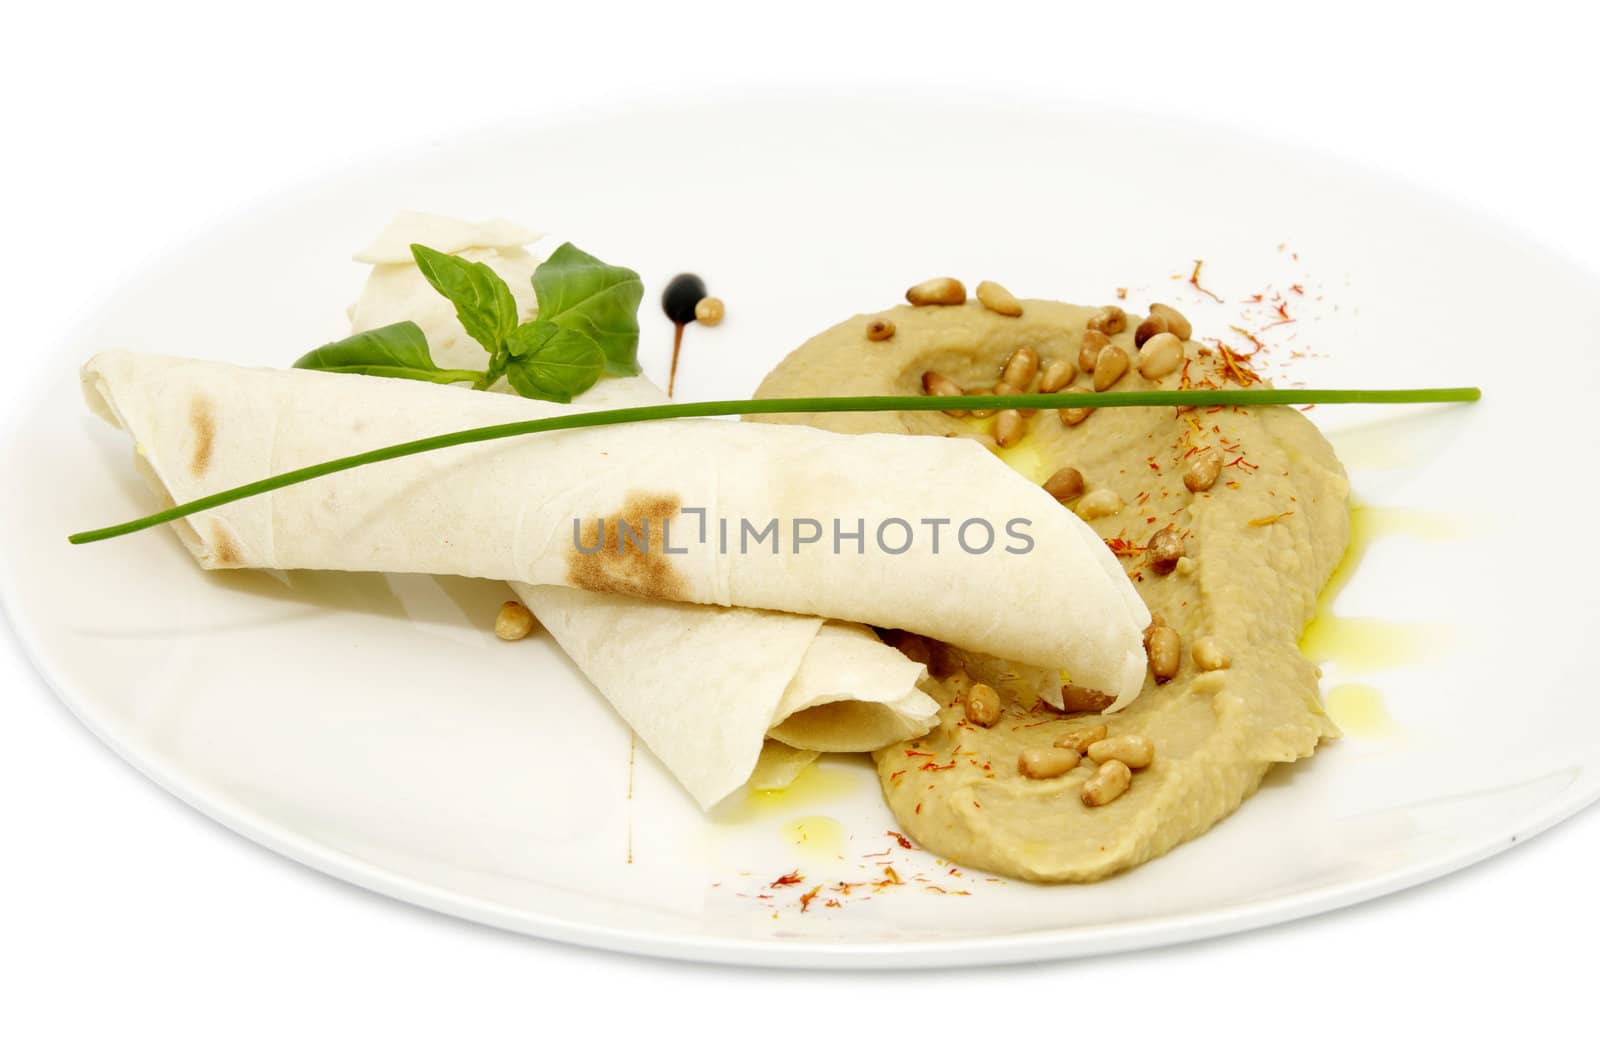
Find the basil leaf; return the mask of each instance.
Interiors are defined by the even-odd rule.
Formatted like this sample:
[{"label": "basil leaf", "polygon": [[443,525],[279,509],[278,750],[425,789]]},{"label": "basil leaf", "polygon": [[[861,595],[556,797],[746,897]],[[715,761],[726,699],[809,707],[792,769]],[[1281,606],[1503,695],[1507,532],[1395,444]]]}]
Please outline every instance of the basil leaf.
[{"label": "basil leaf", "polygon": [[567,403],[594,384],[606,366],[606,358],[601,346],[584,333],[543,321],[535,321],[518,326],[507,339],[506,346],[509,358],[506,368],[506,377],[516,391],[525,397]]},{"label": "basil leaf", "polygon": [[454,305],[458,319],[467,333],[492,355],[499,351],[506,337],[517,325],[518,313],[514,298],[504,280],[487,265],[433,250],[419,244],[411,244],[411,250],[416,264],[431,286]]},{"label": "basil leaf", "polygon": [[482,380],[483,374],[471,371],[439,369],[432,361],[425,335],[414,322],[403,321],[346,337],[312,350],[293,363],[296,368],[390,377],[445,383]]},{"label": "basil leaf", "polygon": [[632,376],[640,372],[637,356],[639,334],[637,311],[643,292],[642,282],[635,271],[602,262],[566,242],[536,268],[532,281],[539,307],[538,319],[587,335],[602,349],[606,369],[616,376]]}]

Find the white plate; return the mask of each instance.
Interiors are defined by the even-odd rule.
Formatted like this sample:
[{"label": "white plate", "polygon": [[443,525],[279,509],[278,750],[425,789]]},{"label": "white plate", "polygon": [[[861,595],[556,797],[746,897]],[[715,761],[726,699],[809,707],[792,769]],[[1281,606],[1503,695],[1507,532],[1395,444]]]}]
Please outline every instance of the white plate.
[{"label": "white plate", "polygon": [[[1566,503],[1592,462],[1588,410],[1534,388],[1538,363],[1574,401],[1594,395],[1600,300],[1591,277],[1466,215],[1366,174],[1219,132],[1122,116],[848,100],[748,102],[477,136],[298,191],[174,253],[69,338],[51,364],[53,380],[6,449],[14,496],[1,532],[5,605],[39,668],[86,725],[158,783],[252,839],[331,874],[444,912],[544,936],[643,953],[780,965],[897,966],[1080,955],[1202,937],[1331,909],[1419,882],[1499,851],[1585,806],[1596,795],[1600,718],[1583,683],[1598,593],[1583,514]],[[681,268],[700,271],[729,306],[724,325],[690,334],[681,391],[685,397],[742,396],[794,344],[846,314],[896,302],[907,283],[937,273],[997,278],[1022,295],[1109,302],[1117,285],[1190,305],[1202,334],[1214,334],[1243,311],[1207,304],[1182,278],[1203,257],[1206,283],[1232,298],[1308,278],[1298,324],[1274,331],[1330,356],[1292,361],[1283,377],[1333,385],[1482,384],[1488,397],[1474,410],[1319,410],[1367,503],[1443,515],[1376,540],[1336,611],[1385,620],[1395,660],[1332,662],[1328,684],[1368,683],[1385,698],[1391,722],[1352,719],[1351,734],[1307,763],[1273,772],[1259,795],[1208,835],[1149,865],[1095,886],[1042,888],[962,874],[886,838],[893,825],[864,762],[833,762],[786,800],[706,821],[641,748],[631,769],[628,733],[547,639],[506,647],[487,631],[501,585],[419,577],[200,573],[165,531],[74,549],[64,535],[151,509],[119,436],[88,418],[76,396],[75,365],[106,345],[280,366],[337,334],[363,273],[348,258],[399,207],[517,219],[639,269],[648,283],[642,354],[653,375],[664,368],[669,332],[655,308],[661,282]],[[904,886],[823,893],[802,913],[799,895],[819,882],[882,880],[890,858]],[[807,876],[804,887],[767,885],[790,869]],[[1533,315],[1557,314],[1559,336],[1532,326]],[[792,838],[799,817],[813,817],[807,844]],[[1529,530],[1541,510],[1560,523]]]}]

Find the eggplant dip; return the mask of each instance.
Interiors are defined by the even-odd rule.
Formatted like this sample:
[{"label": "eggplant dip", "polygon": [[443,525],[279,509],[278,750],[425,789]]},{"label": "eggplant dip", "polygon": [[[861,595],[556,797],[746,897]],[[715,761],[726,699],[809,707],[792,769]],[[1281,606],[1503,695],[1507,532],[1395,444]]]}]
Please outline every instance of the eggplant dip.
[{"label": "eggplant dip", "polygon": [[1306,758],[1338,730],[1321,709],[1317,668],[1299,652],[1298,641],[1348,543],[1348,480],[1329,443],[1302,413],[1285,407],[1229,407],[1227,389],[1265,386],[1242,356],[1223,345],[1201,346],[1181,312],[1157,303],[1143,319],[1113,308],[1016,299],[988,281],[970,302],[960,282],[944,277],[911,289],[907,305],[847,320],[801,345],[767,376],[755,397],[875,394],[999,394],[1047,391],[1193,389],[1194,407],[1001,412],[989,417],[923,411],[763,416],[755,419],[811,424],[838,432],[967,435],[1088,522],[1117,557],[1154,618],[1144,637],[1149,666],[1140,695],[1119,712],[1103,713],[1109,699],[1064,680],[1062,712],[1035,697],[1008,664],[911,635],[887,636],[909,655],[926,661],[943,711],[932,732],[874,753],[883,793],[906,834],[943,857],[995,872],[1043,882],[1088,882],[1147,861],[1206,831],[1252,795],[1271,766]]}]

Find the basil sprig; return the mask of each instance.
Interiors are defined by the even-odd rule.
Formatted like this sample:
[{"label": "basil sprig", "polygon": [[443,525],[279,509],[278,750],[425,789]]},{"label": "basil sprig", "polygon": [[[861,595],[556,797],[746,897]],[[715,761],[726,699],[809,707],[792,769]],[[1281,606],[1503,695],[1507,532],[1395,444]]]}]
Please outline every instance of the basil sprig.
[{"label": "basil sprig", "polygon": [[486,372],[441,369],[432,362],[425,336],[416,324],[406,321],[357,334],[318,348],[298,360],[295,367],[448,383],[471,382],[476,390],[488,388],[503,376],[522,396],[567,404],[590,387],[607,371],[618,376],[639,374],[637,309],[644,290],[636,272],[607,264],[566,242],[534,272],[532,282],[540,310],[535,321],[519,323],[515,299],[505,281],[490,266],[416,244],[410,245],[414,260],[427,282],[453,305],[464,331],[490,355]]},{"label": "basil sprig", "polygon": [[506,338],[518,324],[518,312],[514,298],[504,280],[488,265],[431,249],[419,244],[411,244],[414,262],[430,285],[453,304],[459,321],[467,334],[492,355],[503,351]]},{"label": "basil sprig", "polygon": [[565,403],[589,388],[597,381],[606,365],[606,358],[601,346],[586,333],[542,320],[519,325],[506,340],[508,359],[506,370],[508,380],[519,394]]},{"label": "basil sprig", "polygon": [[532,282],[539,308],[538,320],[583,333],[596,341],[603,352],[606,370],[617,376],[639,375],[637,356],[639,337],[637,311],[644,290],[637,272],[606,264],[568,243],[564,243],[534,271]]},{"label": "basil sprig", "polygon": [[469,381],[479,385],[486,374],[469,370],[442,369],[433,364],[425,336],[419,326],[409,321],[403,321],[356,334],[312,350],[293,363],[298,368],[409,379],[441,383]]}]

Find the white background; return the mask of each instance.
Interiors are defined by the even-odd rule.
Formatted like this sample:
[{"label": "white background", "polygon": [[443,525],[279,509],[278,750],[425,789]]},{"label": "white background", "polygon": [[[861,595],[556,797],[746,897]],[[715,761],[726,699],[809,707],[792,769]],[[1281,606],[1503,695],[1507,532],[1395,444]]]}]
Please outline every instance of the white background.
[{"label": "white background", "polygon": [[[412,909],[311,873],[236,838],[155,789],[89,736],[48,693],[6,636],[0,639],[0,815],[9,861],[0,884],[0,1058],[126,1058],[138,1045],[164,1058],[518,1058],[575,1051],[686,1054],[686,1058],[997,1054],[1037,1058],[1153,1051],[1295,1056],[1459,1047],[1470,1058],[1507,1049],[1530,1057],[1587,1029],[1596,1010],[1578,956],[1596,946],[1600,817],[1590,812],[1480,867],[1354,910],[1211,943],[1072,964],[887,976],[750,972],[626,958],[514,937]],[[1573,5],[1386,5],[1322,4],[907,4],[544,4],[37,4],[7,15],[0,93],[4,114],[5,358],[0,417],[27,397],[29,377],[71,322],[166,247],[282,189],[374,155],[487,123],[760,86],[951,88],[1114,104],[1204,118],[1364,162],[1498,217],[1600,271],[1600,214],[1594,209],[1595,17]],[[1507,358],[1537,357],[1519,336],[1507,336]],[[1440,343],[1473,321],[1440,322]]]}]

